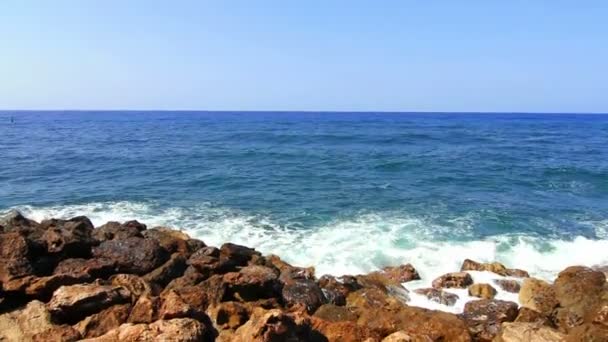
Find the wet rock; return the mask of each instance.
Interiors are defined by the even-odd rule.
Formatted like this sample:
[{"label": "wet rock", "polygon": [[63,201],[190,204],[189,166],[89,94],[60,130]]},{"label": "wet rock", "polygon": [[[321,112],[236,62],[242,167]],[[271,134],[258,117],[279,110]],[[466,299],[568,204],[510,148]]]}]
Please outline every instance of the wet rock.
[{"label": "wet rock", "polygon": [[357,308],[353,307],[338,306],[333,304],[324,304],[315,311],[314,316],[320,319],[331,322],[349,321],[356,322],[358,318]]},{"label": "wet rock", "polygon": [[188,318],[178,318],[180,319],[160,320],[150,324],[135,324],[127,323],[120,326],[99,337],[82,340],[89,342],[118,342],[157,341],[190,342],[207,341],[211,341],[212,332],[203,324],[196,320]]},{"label": "wet rock", "polygon": [[43,231],[40,227],[40,225],[38,222],[28,219],[22,215],[19,211],[15,210],[11,210],[8,214],[0,218],[0,233],[17,232],[24,236],[33,240],[38,239],[42,235]]},{"label": "wet rock", "polygon": [[318,284],[327,300],[329,303],[337,305],[346,305],[346,298],[350,293],[362,288],[362,286],[358,283],[356,278],[352,276],[348,276],[336,277],[328,275],[324,275],[318,280]]},{"label": "wet rock", "polygon": [[225,243],[220,248],[220,256],[226,259],[234,261],[237,265],[241,266],[245,266],[254,256],[261,256],[261,254],[254,249],[244,246],[234,244],[230,243]]},{"label": "wet rock", "polygon": [[186,268],[186,259],[183,254],[178,253],[174,253],[169,260],[159,267],[142,277],[149,282],[157,284],[163,287],[167,285],[170,281],[183,275]]},{"label": "wet rock", "polygon": [[394,267],[386,267],[382,269],[383,275],[390,279],[401,283],[408,282],[414,280],[419,280],[421,279],[417,271],[410,263]]},{"label": "wet rock", "polygon": [[501,331],[495,340],[497,342],[553,342],[564,341],[565,335],[545,326],[533,323],[528,323],[518,322],[516,323],[503,323]]},{"label": "wet rock", "polygon": [[122,224],[118,222],[111,221],[97,228],[93,231],[92,235],[96,240],[101,242],[109,240],[123,240],[132,237],[137,237],[142,238],[143,236],[141,232],[146,229],[146,226],[136,221],[129,221]]},{"label": "wet rock", "polygon": [[223,275],[223,280],[227,285],[228,295],[242,301],[250,301],[265,298],[280,297],[282,284],[278,281],[278,275],[276,271],[270,268],[263,266],[247,266],[242,268],[239,272],[233,272]]},{"label": "wet rock", "polygon": [[492,299],[496,296],[497,292],[491,285],[483,283],[475,283],[477,284],[470,285],[468,288],[468,294],[471,296],[480,298],[485,299]]},{"label": "wet rock", "polygon": [[125,303],[131,299],[130,293],[122,287],[98,285],[96,284],[88,284],[86,285],[79,285],[63,286],[56,290],[48,304],[48,308],[52,315],[60,321],[71,322],[77,321],[87,316],[98,312],[115,304]]},{"label": "wet rock", "polygon": [[519,269],[507,269],[506,274],[507,276],[521,278],[526,278],[530,277],[529,273],[527,271]]},{"label": "wet rock", "polygon": [[526,278],[523,282],[519,294],[519,301],[521,305],[541,313],[546,316],[549,316],[554,309],[559,305],[554,288],[551,284],[541,280],[533,278]]},{"label": "wet rock", "polygon": [[607,288],[605,275],[601,272],[595,271],[590,268],[579,266],[574,266],[567,268],[561,272],[559,274],[553,285],[555,291],[555,295],[561,306],[568,309],[581,317],[585,317],[601,300]]},{"label": "wet rock", "polygon": [[292,306],[300,304],[304,306],[309,313],[313,312],[320,306],[325,303],[326,300],[322,291],[315,281],[308,279],[296,279],[285,284],[282,290],[282,296],[284,303],[288,306]]},{"label": "wet rock", "polygon": [[198,244],[193,244],[190,237],[186,234],[180,231],[174,230],[164,227],[155,227],[144,232],[143,235],[147,238],[157,240],[161,247],[168,251],[170,253],[178,253],[187,258],[194,252],[196,251],[195,248],[200,248],[205,247],[204,243],[200,240]]},{"label": "wet rock", "polygon": [[519,282],[515,280],[507,279],[494,279],[493,282],[497,285],[503,290],[512,293],[518,293],[520,290],[521,286]]},{"label": "wet rock", "polygon": [[48,253],[56,254],[60,254],[67,257],[89,257],[91,247],[97,242],[93,239],[92,234],[94,227],[90,220],[82,215],[68,220],[52,219],[42,221],[40,225],[44,232],[42,235],[41,240],[45,245]]},{"label": "wet rock", "polygon": [[297,319],[278,310],[269,310],[257,309],[252,312],[251,318],[243,325],[237,329],[232,337],[232,342],[259,342],[282,341],[291,341],[295,342],[300,341],[312,341],[312,331],[310,321],[306,319]]},{"label": "wet rock", "polygon": [[285,283],[289,282],[296,279],[302,279],[315,280],[315,271],[314,267],[300,267],[294,266],[282,260],[276,255],[270,255],[265,258],[266,259],[266,263],[276,268],[280,271],[280,280]]},{"label": "wet rock", "polygon": [[388,295],[399,300],[403,303],[410,301],[408,290],[404,288],[402,284],[399,282],[386,277],[385,275],[377,272],[373,272],[366,275],[360,275],[356,277],[357,283],[361,285],[364,288],[373,288],[378,289]]},{"label": "wet rock", "polygon": [[518,314],[518,307],[517,303],[507,301],[482,299],[469,302],[465,304],[464,310],[462,315],[471,333],[477,341],[492,341],[499,333],[501,324],[505,322],[510,322],[514,321]]},{"label": "wet rock", "polygon": [[470,274],[465,272],[456,272],[452,273],[448,273],[441,276],[432,281],[432,287],[437,289],[444,288],[467,288],[468,286],[473,284],[473,280]]},{"label": "wet rock", "polygon": [[132,237],[124,240],[115,240],[105,241],[93,249],[93,255],[98,258],[104,258],[116,262],[118,272],[123,273],[131,273],[141,275],[148,273],[164,263],[168,258],[167,252],[161,248],[156,240]]},{"label": "wet rock", "polygon": [[216,306],[209,309],[209,314],[211,319],[215,324],[216,329],[221,330],[234,330],[246,323],[249,319],[250,311],[248,307],[242,303],[238,302],[223,302]]},{"label": "wet rock", "polygon": [[489,263],[481,263],[474,261],[470,259],[465,259],[461,267],[461,271],[486,271],[495,273],[503,276],[507,276],[507,268],[502,264],[497,262]]},{"label": "wet rock", "polygon": [[424,296],[428,299],[434,302],[445,305],[449,306],[453,306],[459,298],[459,296],[455,294],[445,291],[432,288],[424,288],[422,289],[417,289],[413,291],[416,293]]},{"label": "wet rock", "polygon": [[552,322],[550,321],[548,317],[534,310],[530,309],[526,307],[521,307],[519,311],[517,318],[516,316],[515,322],[524,323],[534,323],[542,325],[552,326]]},{"label": "wet rock", "polygon": [[87,317],[75,325],[75,328],[83,338],[88,338],[100,336],[118,327],[122,324],[127,322],[131,308],[130,304],[123,304],[121,305],[115,305],[103,310],[100,312]]}]

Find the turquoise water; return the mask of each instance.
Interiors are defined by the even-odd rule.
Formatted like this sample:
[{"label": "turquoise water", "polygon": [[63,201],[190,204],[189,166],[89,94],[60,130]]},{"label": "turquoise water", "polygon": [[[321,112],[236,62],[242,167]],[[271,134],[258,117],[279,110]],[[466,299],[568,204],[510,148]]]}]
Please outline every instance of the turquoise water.
[{"label": "turquoise water", "polygon": [[107,220],[139,219],[151,225],[160,224],[180,227],[210,243],[233,241],[251,245],[265,252],[275,252],[298,264],[314,264],[322,271],[337,273],[358,272],[406,261],[425,266],[429,275],[458,264],[465,257],[500,261],[550,274],[566,263],[608,263],[608,116],[588,115],[350,113],[78,112],[0,112],[0,211],[17,208],[38,219],[51,216],[89,215],[97,225]]}]

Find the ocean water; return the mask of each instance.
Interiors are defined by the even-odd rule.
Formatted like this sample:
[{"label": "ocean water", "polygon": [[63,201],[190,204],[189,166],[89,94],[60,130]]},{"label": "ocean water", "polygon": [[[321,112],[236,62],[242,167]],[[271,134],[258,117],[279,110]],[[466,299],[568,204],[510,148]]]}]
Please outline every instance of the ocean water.
[{"label": "ocean water", "polygon": [[[436,275],[458,270],[464,258],[504,262],[507,266],[523,268],[538,277],[551,279],[563,267],[574,264],[593,265],[608,263],[608,115],[349,113],[208,112],[0,112],[0,213],[15,207],[35,219],[88,215],[97,226],[111,220],[137,219],[151,226],[164,225],[180,228],[212,245],[230,241],[254,247],[265,253],[275,253],[296,265],[316,265],[317,273],[354,274],[409,262],[419,270],[424,280],[406,284],[409,288],[427,286]],[[413,296],[415,302],[428,307],[438,307]],[[480,280],[491,281],[489,274],[474,274]]]}]

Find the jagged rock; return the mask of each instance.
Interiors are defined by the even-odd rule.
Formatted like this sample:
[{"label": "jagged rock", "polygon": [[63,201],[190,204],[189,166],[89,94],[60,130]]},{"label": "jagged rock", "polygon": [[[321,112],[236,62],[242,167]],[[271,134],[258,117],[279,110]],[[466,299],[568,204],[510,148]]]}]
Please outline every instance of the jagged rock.
[{"label": "jagged rock", "polygon": [[603,342],[608,341],[608,327],[600,324],[585,323],[574,328],[568,333],[566,337],[563,341],[570,342]]},{"label": "jagged rock", "polygon": [[196,320],[188,318],[180,318],[168,320],[160,320],[150,324],[135,324],[127,323],[120,326],[99,337],[82,340],[88,342],[123,342],[156,341],[189,342],[208,341],[212,341],[212,332],[203,324]]},{"label": "jagged rock", "polygon": [[90,220],[86,217],[82,216],[78,216],[68,220],[52,219],[42,221],[40,225],[44,232],[40,240],[45,244],[48,253],[59,254],[69,257],[89,257],[91,248],[96,242],[92,235],[94,227]]},{"label": "jagged rock", "polygon": [[521,305],[541,313],[547,316],[560,304],[556,298],[555,290],[552,285],[544,281],[533,278],[526,278],[523,282],[519,294],[519,300]]},{"label": "jagged rock", "polygon": [[297,319],[279,310],[270,310],[256,309],[252,312],[250,320],[237,329],[232,337],[232,342],[260,342],[283,341],[303,342],[312,340],[312,332],[310,320],[306,319]]},{"label": "jagged rock", "polygon": [[417,289],[413,291],[416,293],[424,296],[428,299],[437,303],[449,306],[453,306],[460,297],[456,294],[445,291],[432,288],[424,288],[422,289]]},{"label": "jagged rock", "polygon": [[315,317],[311,318],[312,328],[320,333],[322,337],[312,341],[343,342],[353,342],[370,341],[379,341],[380,335],[379,335],[368,328],[351,321],[328,321]]},{"label": "jagged rock", "polygon": [[568,308],[557,307],[552,313],[550,317],[551,321],[557,328],[560,332],[567,333],[574,328],[583,324],[585,319],[577,313]]},{"label": "jagged rock", "polygon": [[219,330],[234,330],[244,324],[249,320],[250,312],[249,308],[245,305],[243,303],[230,301],[232,302],[224,302],[209,309],[209,315],[211,319],[215,324],[215,327]]},{"label": "jagged rock", "polygon": [[165,288],[168,289],[179,288],[179,287],[196,285],[209,277],[202,274],[195,268],[192,266],[188,266],[181,277],[176,278],[169,282]]},{"label": "jagged rock", "polygon": [[30,254],[30,250],[26,238],[18,232],[10,232],[0,234],[0,283],[5,291],[21,291],[28,285],[35,270],[29,260]]},{"label": "jagged rock", "polygon": [[494,341],[497,342],[555,342],[564,341],[565,335],[554,330],[546,326],[539,324],[518,322],[516,323],[503,323],[500,333]]},{"label": "jagged rock", "polygon": [[140,296],[148,294],[152,294],[154,292],[152,288],[148,282],[141,277],[136,275],[128,274],[117,274],[112,276],[111,276],[109,280],[111,285],[115,286],[119,286],[125,288],[131,295],[132,302],[135,302]]},{"label": "jagged rock", "polygon": [[461,267],[461,271],[486,271],[495,273],[503,276],[507,275],[507,268],[502,264],[497,262],[489,263],[481,263],[474,261],[470,259],[465,259]]},{"label": "jagged rock", "polygon": [[87,317],[75,325],[75,328],[83,338],[88,338],[100,336],[118,327],[122,324],[127,322],[131,308],[130,304],[122,304],[120,305],[115,305],[103,310],[100,312]]},{"label": "jagged rock", "polygon": [[607,290],[606,283],[606,276],[601,272],[595,271],[590,268],[579,266],[571,266],[560,272],[553,286],[556,297],[562,307],[567,308],[582,318],[586,316],[597,304],[601,302],[602,296]]},{"label": "jagged rock", "polygon": [[402,331],[398,331],[382,339],[382,342],[434,342],[429,336],[425,335],[413,334]]},{"label": "jagged rock", "polygon": [[234,259],[230,259],[230,255],[220,254],[220,250],[214,247],[203,247],[191,255],[187,262],[187,264],[197,270],[205,279],[214,274],[222,274],[236,271],[238,266],[242,266],[246,264],[246,262],[241,262],[239,258]]},{"label": "jagged rock", "polygon": [[123,273],[131,273],[141,275],[148,273],[164,263],[168,258],[167,252],[161,248],[156,240],[132,237],[124,240],[112,240],[103,242],[98,246],[93,248],[93,255],[98,258],[105,258],[116,262],[118,272]]},{"label": "jagged rock", "polygon": [[160,297],[161,305],[159,311],[159,315],[161,319],[166,319],[187,317],[191,317],[200,320],[206,320],[207,318],[205,312],[208,306],[208,302],[206,294],[200,286],[191,286],[173,290],[167,290],[162,293]]},{"label": "jagged rock", "polygon": [[533,323],[543,325],[551,326],[552,324],[548,317],[539,312],[526,307],[521,307],[519,311],[518,315],[515,320],[515,322],[524,323]]},{"label": "jagged rock", "polygon": [[89,279],[88,277],[80,275],[81,276],[76,276],[69,274],[58,274],[49,276],[37,278],[37,277],[30,278],[30,280],[24,290],[26,294],[35,298],[46,300],[50,297],[55,290],[62,286],[67,286],[80,283]]},{"label": "jagged rock", "polygon": [[313,312],[320,306],[325,303],[326,300],[322,291],[315,281],[308,279],[296,279],[285,284],[282,290],[282,296],[284,303],[288,306],[292,306],[300,304],[304,306],[309,313]]},{"label": "jagged rock", "polygon": [[521,287],[520,283],[518,281],[509,279],[494,279],[493,282],[499,286],[502,290],[512,293],[517,293],[520,291]]},{"label": "jagged rock", "polygon": [[602,324],[606,326],[608,326],[608,303],[603,303],[605,304],[600,305],[595,313],[591,316],[592,320],[593,323]]},{"label": "jagged rock", "polygon": [[444,288],[467,288],[468,286],[473,284],[473,280],[470,274],[465,272],[456,272],[452,273],[448,273],[441,276],[432,281],[432,287],[437,289]]},{"label": "jagged rock", "polygon": [[38,222],[28,219],[22,215],[18,210],[12,210],[0,219],[0,233],[17,232],[24,236],[33,240],[40,238],[43,232],[43,230]]},{"label": "jagged rock", "polygon": [[82,337],[78,331],[72,327],[68,325],[61,325],[59,326],[54,326],[51,328],[42,332],[36,334],[32,336],[32,342],[72,342],[81,340]]},{"label": "jagged rock", "polygon": [[227,285],[228,295],[243,301],[250,301],[264,298],[281,297],[281,284],[278,280],[278,272],[270,268],[263,266],[247,266],[242,268],[239,272],[231,272],[223,275],[223,282]]},{"label": "jagged rock", "polygon": [[470,285],[468,288],[468,295],[484,299],[492,299],[496,296],[497,292],[491,285],[483,283],[475,283],[477,284]]},{"label": "jagged rock", "polygon": [[54,292],[53,296],[48,304],[48,308],[52,315],[61,321],[78,321],[79,319],[98,312],[115,304],[125,303],[131,299],[130,293],[123,287],[99,285],[95,284],[88,284],[86,285],[79,285],[63,286]]},{"label": "jagged rock", "polygon": [[465,304],[464,310],[462,315],[471,333],[477,341],[492,341],[500,331],[500,327],[503,322],[510,322],[514,321],[518,314],[518,307],[517,303],[507,301],[497,300],[482,299],[469,302]]},{"label": "jagged rock", "polygon": [[57,275],[62,274],[70,275],[85,281],[98,278],[106,278],[113,274],[116,267],[116,263],[110,259],[100,258],[85,259],[81,258],[70,258],[62,261],[55,267],[53,274]]},{"label": "jagged rock", "polygon": [[276,255],[270,255],[265,258],[266,259],[266,263],[276,268],[280,271],[280,280],[285,283],[297,279],[303,279],[314,280],[315,276],[315,271],[314,267],[300,267],[294,266],[282,260]]},{"label": "jagged rock", "polygon": [[155,239],[160,245],[163,248],[170,253],[177,253],[181,254],[186,258],[187,258],[198,249],[206,246],[201,240],[196,240],[198,243],[193,243],[192,239],[186,234],[180,231],[174,230],[164,227],[155,227],[144,232],[143,234],[146,238]]},{"label": "jagged rock", "polygon": [[236,262],[240,266],[244,266],[255,256],[261,256],[261,254],[254,249],[247,247],[230,243],[224,243],[220,248],[220,256],[226,259],[232,260]]},{"label": "jagged rock", "polygon": [[186,259],[183,254],[178,253],[174,253],[169,260],[159,267],[144,276],[143,278],[148,281],[159,285],[162,287],[166,286],[170,281],[183,275],[186,268]]},{"label": "jagged rock", "polygon": [[132,237],[137,237],[142,238],[143,236],[141,232],[145,230],[146,226],[142,224],[137,221],[129,221],[122,224],[118,222],[111,221],[93,230],[92,236],[97,240],[101,242],[109,240],[123,240]]},{"label": "jagged rock", "polygon": [[147,293],[140,296],[135,303],[129,315],[127,322],[132,323],[151,323],[157,320],[159,316],[160,303],[160,299]]},{"label": "jagged rock", "polygon": [[526,278],[530,277],[529,273],[527,271],[519,269],[507,269],[506,275],[511,277],[522,278]]},{"label": "jagged rock", "polygon": [[353,307],[338,306],[333,304],[324,304],[315,311],[314,316],[321,319],[330,322],[349,321],[356,322],[358,318],[357,308]]},{"label": "jagged rock", "polygon": [[410,301],[408,290],[398,281],[388,278],[383,274],[377,272],[373,272],[365,275],[360,275],[356,277],[358,283],[364,288],[374,288],[378,289],[387,294],[399,300],[404,303]]},{"label": "jagged rock", "polygon": [[356,278],[352,276],[344,276],[336,278],[336,277],[328,275],[324,275],[317,281],[323,293],[329,303],[337,305],[346,305],[346,298],[350,293],[362,288],[362,286],[358,283]]},{"label": "jagged rock", "polygon": [[414,280],[420,280],[420,276],[416,270],[410,263],[394,267],[386,267],[382,269],[383,275],[390,279],[401,283],[408,282]]}]

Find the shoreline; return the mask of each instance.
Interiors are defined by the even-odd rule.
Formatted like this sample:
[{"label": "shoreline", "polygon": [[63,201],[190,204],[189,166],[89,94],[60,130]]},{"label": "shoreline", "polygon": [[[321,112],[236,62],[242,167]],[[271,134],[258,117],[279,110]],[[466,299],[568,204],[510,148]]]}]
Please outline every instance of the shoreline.
[{"label": "shoreline", "polygon": [[180,231],[163,227],[149,228],[137,221],[109,222],[95,228],[88,218],[80,216],[68,220],[52,219],[36,222],[14,211],[0,220],[0,246],[3,262],[0,268],[1,295],[0,336],[8,340],[75,340],[108,341],[169,338],[182,341],[359,341],[525,341],[543,336],[544,341],[608,339],[608,287],[605,274],[608,268],[569,267],[561,272],[553,284],[531,277],[525,270],[511,269],[499,263],[480,263],[465,259],[461,267],[432,281],[431,288],[421,281],[415,265],[405,264],[358,275],[335,276],[315,274],[315,267],[292,266],[274,255],[264,255],[249,247],[228,243],[213,247]]}]

